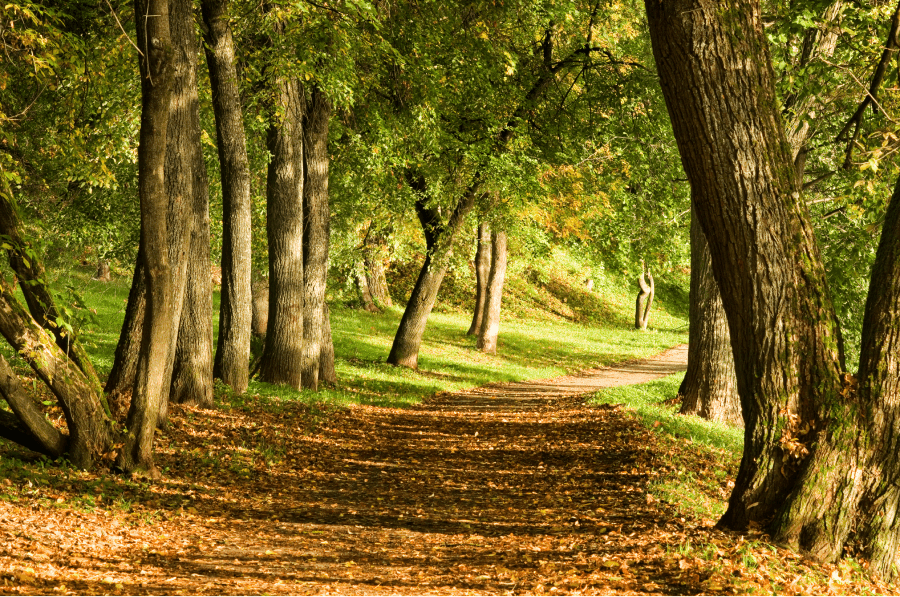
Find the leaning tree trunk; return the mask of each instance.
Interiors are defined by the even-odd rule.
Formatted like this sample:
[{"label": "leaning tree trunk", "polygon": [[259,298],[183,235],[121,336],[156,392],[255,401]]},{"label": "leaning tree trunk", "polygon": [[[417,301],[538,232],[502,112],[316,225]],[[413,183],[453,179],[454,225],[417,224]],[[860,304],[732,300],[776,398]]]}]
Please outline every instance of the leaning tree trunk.
[{"label": "leaning tree trunk", "polygon": [[304,180],[303,193],[304,233],[303,246],[305,294],[303,309],[303,333],[302,386],[316,391],[319,384],[320,358],[326,347],[326,317],[325,300],[329,244],[329,221],[328,180],[329,160],[327,142],[332,103],[317,86],[313,86],[303,131]]},{"label": "leaning tree trunk", "polygon": [[222,281],[219,317],[219,332],[215,355],[214,375],[240,394],[247,390],[249,379],[249,368],[251,325],[251,213],[250,174],[232,35],[227,16],[227,0],[203,0],[201,4],[204,26],[205,48],[212,90],[213,108],[215,116],[223,202]]},{"label": "leaning tree trunk", "polygon": [[[50,336],[20,305],[5,282],[0,282],[0,332],[16,352],[24,358],[57,399],[65,416],[69,433],[67,438],[55,431],[29,396],[23,394],[8,365],[0,369],[0,389],[16,415],[19,428],[32,436],[35,441],[24,444],[44,453],[53,454],[64,448],[71,462],[81,468],[90,468],[94,462],[111,451],[118,437],[111,420],[107,417],[99,395],[81,370],[75,367]],[[27,438],[10,437],[9,432],[0,434],[16,441]],[[0,424],[8,429],[8,416]]]},{"label": "leaning tree trunk", "polygon": [[[649,323],[650,313],[655,291],[654,280],[652,274],[643,270],[638,278],[639,292],[636,299],[635,316],[635,329],[646,330]],[[645,272],[649,280],[649,284],[645,278]]]},{"label": "leaning tree trunk", "polygon": [[476,281],[476,287],[475,304],[472,321],[466,335],[475,335],[480,332],[482,325],[482,318],[484,313],[487,291],[488,279],[491,267],[491,249],[489,225],[485,222],[480,222],[477,231],[477,247],[474,262]]},{"label": "leaning tree trunk", "polygon": [[30,312],[35,321],[50,333],[63,351],[84,373],[90,384],[99,392],[102,386],[95,370],[85,350],[73,335],[57,324],[59,313],[46,282],[44,269],[42,263],[32,251],[29,242],[23,237],[19,220],[8,183],[4,179],[0,196],[0,235],[5,236],[10,247],[7,251],[10,265],[20,283],[20,287]]},{"label": "leaning tree trunk", "polygon": [[147,283],[147,304],[135,385],[126,425],[128,431],[117,461],[118,466],[127,472],[142,468],[158,475],[153,462],[153,440],[161,404],[168,389],[167,369],[171,362],[172,339],[177,331],[171,324],[175,308],[172,274],[168,251],[168,199],[165,181],[166,141],[170,103],[175,75],[176,53],[169,30],[169,5],[165,0],[135,0],[135,21],[147,24],[138,28],[138,43],[143,53],[140,59],[142,90],[142,106],[140,140],[138,152],[139,192],[141,211],[141,236],[144,248]]},{"label": "leaning tree trunk", "polygon": [[276,83],[279,107],[279,120],[270,125],[267,138],[267,146],[272,156],[267,175],[267,229],[269,260],[269,292],[267,329],[259,376],[262,381],[300,388],[303,339],[303,308],[304,296],[303,255],[303,171],[302,148],[303,91],[298,80],[281,78]]},{"label": "leaning tree trunk", "polygon": [[866,517],[857,527],[857,535],[864,547],[864,553],[870,560],[869,570],[879,576],[888,577],[897,574],[897,552],[900,541],[900,522],[897,517],[900,500],[900,179],[898,179],[888,210],[872,273],[865,311],[861,343],[858,396],[862,410],[869,415],[867,434],[874,450],[865,463],[869,472],[857,509]]},{"label": "leaning tree trunk", "polygon": [[726,8],[710,0],[646,1],[646,7],[658,72],[685,169],[693,189],[697,216],[709,242],[714,274],[721,293],[732,337],[738,388],[745,420],[744,453],[728,508],[719,525],[740,530],[752,523],[766,525],[774,538],[824,560],[838,558],[852,526],[863,527],[867,515],[858,509],[862,479],[867,476],[860,466],[859,452],[867,453],[872,447],[859,448],[866,436],[858,431],[864,424],[848,378],[844,377],[840,330],[807,211],[800,200],[800,186],[780,116],[759,5],[755,0],[735,0]]},{"label": "leaning tree trunk", "polygon": [[415,179],[411,178],[411,185],[416,193],[415,208],[425,235],[427,249],[425,259],[398,328],[387,362],[394,365],[417,368],[419,350],[429,315],[435,303],[441,283],[447,271],[455,237],[474,205],[479,183],[475,181],[457,203],[446,223],[442,222],[438,208],[427,206],[426,186],[424,178],[420,177]]},{"label": "leaning tree trunk", "polygon": [[504,282],[507,264],[507,236],[505,231],[494,231],[491,235],[491,259],[490,270],[486,287],[482,319],[476,345],[479,350],[489,354],[496,354],[499,331],[502,298]]},{"label": "leaning tree trunk", "polygon": [[709,420],[735,425],[743,425],[740,400],[737,391],[733,357],[728,325],[720,294],[713,273],[708,244],[696,216],[692,216],[690,231],[691,249],[691,266],[688,362],[685,377],[678,391],[678,396],[682,402],[680,414],[695,415]]},{"label": "leaning tree trunk", "polygon": [[144,249],[142,241],[138,249],[138,253],[131,284],[124,317],[114,357],[113,365],[104,389],[113,415],[120,419],[127,411],[136,378],[143,330],[143,324],[146,314],[146,279]]},{"label": "leaning tree trunk", "polygon": [[[169,397],[170,402],[194,405],[207,408],[213,406],[213,355],[212,292],[210,244],[209,187],[205,163],[202,151],[196,56],[198,52],[190,1],[172,2],[173,39],[186,55],[185,69],[176,86],[177,105],[183,106],[184,119],[179,129],[179,156],[184,168],[188,192],[185,196],[188,218],[192,225],[186,262],[183,305],[181,309]],[[174,123],[170,123],[169,137]]]},{"label": "leaning tree trunk", "polygon": [[366,311],[374,313],[381,313],[383,310],[376,305],[370,290],[369,283],[365,271],[365,266],[364,261],[360,260],[355,266],[354,279],[358,294],[360,306]]}]

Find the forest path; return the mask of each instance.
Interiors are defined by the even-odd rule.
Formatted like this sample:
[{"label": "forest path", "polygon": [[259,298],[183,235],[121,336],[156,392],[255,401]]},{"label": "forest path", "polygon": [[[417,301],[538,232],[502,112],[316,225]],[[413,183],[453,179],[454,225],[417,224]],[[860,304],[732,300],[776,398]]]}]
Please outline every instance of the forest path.
[{"label": "forest path", "polygon": [[[646,381],[685,369],[686,351],[684,345],[647,359],[548,380],[501,384],[438,396],[414,408],[398,409],[358,406],[331,415],[311,433],[303,432],[310,413],[294,405],[205,410],[178,407],[159,441],[160,463],[167,475],[161,483],[130,489],[132,504],[123,512],[110,496],[110,482],[69,474],[39,491],[21,480],[13,484],[25,502],[0,502],[0,523],[17,530],[0,537],[0,576],[7,593],[160,594],[686,594],[716,591],[677,551],[682,544],[709,540],[709,523],[684,519],[677,509],[647,494],[647,484],[668,464],[658,436],[616,405],[586,405],[586,395],[599,388]],[[86,494],[102,496],[93,511],[46,506]]]}]

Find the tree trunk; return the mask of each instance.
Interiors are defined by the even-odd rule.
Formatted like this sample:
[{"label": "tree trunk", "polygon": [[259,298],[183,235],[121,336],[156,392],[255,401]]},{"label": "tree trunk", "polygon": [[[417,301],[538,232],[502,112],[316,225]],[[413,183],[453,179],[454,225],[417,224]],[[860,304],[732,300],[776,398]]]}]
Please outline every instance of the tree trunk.
[{"label": "tree trunk", "polygon": [[[655,289],[653,277],[649,272],[642,271],[638,279],[639,291],[636,301],[635,314],[635,329],[646,330],[649,322],[650,315],[650,311],[654,297]],[[645,272],[650,282],[648,283],[645,278]]]},{"label": "tree trunk", "polygon": [[900,503],[900,397],[900,179],[898,179],[887,213],[872,272],[862,331],[858,394],[862,412],[867,415],[869,443],[863,447],[871,447],[873,453],[868,454],[866,485],[860,498],[858,510],[864,519],[857,523],[857,534],[863,545],[865,555],[870,558],[870,572],[883,577],[896,576],[896,558],[900,536],[897,514]]},{"label": "tree trunk", "polygon": [[488,354],[496,354],[499,331],[502,298],[504,282],[507,264],[507,236],[505,231],[494,231],[491,235],[491,262],[484,302],[484,311],[477,340],[477,348]]},{"label": "tree trunk", "polygon": [[740,401],[737,391],[728,324],[720,295],[713,274],[709,250],[705,237],[696,217],[692,216],[690,232],[691,246],[691,267],[688,362],[687,371],[677,394],[682,401],[680,414],[695,415],[709,420],[735,425],[743,425]]},{"label": "tree trunk", "polygon": [[329,244],[329,223],[330,213],[328,191],[328,179],[329,161],[327,141],[331,111],[331,102],[317,86],[313,86],[303,129],[304,182],[303,189],[304,234],[303,246],[305,294],[303,309],[303,336],[302,387],[318,390],[320,365],[320,357],[324,350],[326,321],[325,300]]},{"label": "tree trunk", "polygon": [[[96,460],[110,451],[117,437],[111,421],[107,417],[99,396],[81,370],[75,367],[50,336],[21,306],[5,284],[0,284],[0,332],[18,354],[24,358],[57,399],[66,419],[69,433],[66,449],[70,462],[81,468],[89,469]],[[30,397],[17,395],[14,383],[6,383],[3,391],[12,408],[19,414],[19,421],[33,436],[41,438],[40,444],[55,451],[64,442],[50,430],[35,404],[33,409],[24,403]],[[8,369],[4,375],[8,380],[11,373]]]},{"label": "tree trunk", "polygon": [[475,181],[458,201],[451,215],[445,223],[441,221],[440,213],[436,208],[427,206],[426,185],[423,177],[411,178],[410,183],[416,193],[415,208],[425,235],[427,251],[425,259],[398,328],[387,362],[394,365],[417,368],[418,355],[428,318],[436,300],[441,283],[447,271],[455,237],[474,205],[479,183]]},{"label": "tree trunk", "polygon": [[303,339],[303,308],[304,296],[303,253],[303,171],[302,148],[303,92],[298,80],[281,78],[274,84],[278,94],[278,115],[270,126],[267,138],[267,146],[272,157],[267,173],[267,230],[269,257],[269,315],[265,345],[260,365],[259,380],[271,383],[288,385],[296,389],[300,389]]},{"label": "tree trunk", "polygon": [[136,376],[138,359],[143,331],[143,324],[146,313],[146,280],[143,242],[139,247],[124,318],[115,353],[113,365],[104,389],[114,417],[120,420],[128,410]]},{"label": "tree trunk", "polygon": [[[694,192],[696,214],[709,243],[714,273],[728,318],[745,427],[745,450],[728,508],[719,525],[740,530],[752,522],[767,526],[774,539],[794,546],[819,559],[833,560],[839,556],[851,527],[863,528],[870,514],[858,508],[863,479],[870,478],[859,457],[874,450],[867,442],[865,411],[857,402],[850,377],[845,377],[840,332],[807,211],[800,200],[800,186],[779,112],[758,2],[751,0],[734,1],[725,7],[707,0],[675,0],[663,3],[647,0],[646,5],[654,53],[680,153]],[[872,420],[882,420],[877,408]]]},{"label": "tree trunk", "polygon": [[47,284],[42,263],[32,250],[28,241],[23,237],[19,220],[8,184],[4,179],[2,183],[4,192],[0,192],[0,235],[6,236],[11,248],[7,251],[10,265],[20,283],[20,287],[31,315],[39,325],[49,332],[66,355],[82,370],[92,387],[99,393],[102,385],[88,356],[81,345],[73,335],[57,324],[59,313]]},{"label": "tree trunk", "polygon": [[475,335],[480,332],[482,325],[482,318],[484,313],[487,290],[488,279],[491,267],[491,250],[489,225],[485,222],[480,222],[477,231],[477,247],[474,261],[476,280],[476,292],[473,318],[467,335]]},{"label": "tree trunk", "polygon": [[56,458],[64,454],[67,448],[68,437],[59,432],[47,419],[36,402],[26,393],[6,359],[0,354],[0,393],[12,410],[17,420],[19,431],[14,437],[4,436],[33,450],[47,455]]},{"label": "tree trunk", "polygon": [[201,4],[205,31],[205,48],[212,90],[221,178],[223,207],[222,280],[219,320],[219,333],[215,355],[214,375],[240,394],[247,390],[249,379],[251,320],[251,215],[250,174],[232,35],[227,18],[227,0],[203,0]]},{"label": "tree trunk", "polygon": [[369,286],[369,282],[365,272],[365,267],[364,263],[361,259],[356,268],[354,275],[354,279],[358,294],[361,307],[368,312],[377,313],[383,312],[374,302]]},{"label": "tree trunk", "polygon": [[380,311],[393,305],[387,284],[385,269],[386,247],[388,238],[392,229],[392,225],[377,227],[374,222],[369,227],[363,243],[362,252],[365,275],[368,289],[375,304]]},{"label": "tree trunk", "polygon": [[172,339],[177,331],[172,325],[175,308],[173,280],[168,248],[168,198],[165,178],[167,127],[177,59],[169,28],[169,5],[165,0],[135,0],[135,21],[145,25],[137,27],[138,43],[143,53],[140,59],[142,90],[142,106],[140,140],[138,153],[139,191],[141,210],[141,239],[143,244],[147,283],[147,304],[135,384],[126,425],[128,431],[117,461],[118,466],[126,472],[142,468],[158,475],[153,463],[153,438],[162,401],[166,398],[169,379],[165,374],[172,361]]},{"label": "tree trunk", "polygon": [[[188,236],[189,250],[185,260],[184,282],[175,289],[184,288],[182,306],[179,310],[177,341],[171,378],[169,401],[209,408],[213,405],[213,359],[212,290],[210,248],[209,191],[206,167],[201,148],[201,133],[197,75],[197,61],[198,49],[190,0],[172,1],[172,32],[173,42],[183,55],[184,70],[179,73],[175,88],[175,107],[170,117],[168,153],[174,153],[182,169],[186,219],[192,226]],[[167,173],[167,185],[182,184]],[[179,126],[174,136],[173,126]]]}]

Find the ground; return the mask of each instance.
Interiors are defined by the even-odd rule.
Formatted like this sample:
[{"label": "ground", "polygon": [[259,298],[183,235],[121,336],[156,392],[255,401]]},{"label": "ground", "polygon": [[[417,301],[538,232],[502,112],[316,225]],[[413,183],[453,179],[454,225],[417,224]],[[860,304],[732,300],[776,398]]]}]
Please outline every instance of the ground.
[{"label": "ground", "polygon": [[[672,440],[617,405],[592,405],[585,399],[595,388],[646,381],[683,369],[687,353],[682,345],[654,358],[551,380],[494,385],[465,392],[441,395],[408,410],[360,406],[334,412],[275,401],[239,403],[215,410],[177,408],[159,446],[163,482],[90,474],[6,454],[0,511],[0,583],[8,594],[631,594],[896,592],[896,588],[867,583],[851,565],[819,567],[788,551],[769,546],[759,533],[743,536],[715,531],[712,520],[692,516],[655,496],[652,484],[688,459],[700,470],[731,469],[736,463]],[[727,495],[727,474],[721,478],[718,500]]]}]

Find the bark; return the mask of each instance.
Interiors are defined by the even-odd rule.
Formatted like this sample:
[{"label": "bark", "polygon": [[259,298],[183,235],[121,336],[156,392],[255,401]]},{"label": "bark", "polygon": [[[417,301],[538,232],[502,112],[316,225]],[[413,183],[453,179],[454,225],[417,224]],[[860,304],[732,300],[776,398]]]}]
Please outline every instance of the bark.
[{"label": "bark", "polygon": [[303,304],[305,291],[303,269],[303,175],[302,142],[303,93],[298,81],[291,79],[279,79],[276,83],[278,110],[268,131],[267,146],[272,157],[267,174],[267,232],[269,256],[269,321],[259,373],[260,380],[271,383],[288,385],[296,389],[300,389],[303,339]]},{"label": "bark", "polygon": [[363,243],[362,252],[365,278],[367,287],[373,301],[379,310],[393,306],[388,287],[386,277],[385,261],[387,246],[387,241],[392,229],[391,224],[378,228],[373,222],[369,227]]},{"label": "bark", "polygon": [[859,374],[859,398],[861,410],[866,416],[872,454],[866,454],[867,484],[862,491],[858,511],[864,518],[856,524],[864,553],[870,560],[869,570],[879,576],[888,577],[897,574],[896,558],[900,537],[900,519],[896,516],[900,505],[900,397],[900,180],[899,178],[888,208],[880,242],[872,272],[864,317]]},{"label": "bark", "polygon": [[253,299],[251,318],[251,330],[253,335],[262,338],[266,337],[269,308],[268,302],[269,298],[269,286],[267,282],[261,281],[252,285],[252,293]]},{"label": "bark", "polygon": [[680,414],[695,415],[709,420],[735,425],[743,425],[740,401],[737,391],[733,357],[727,320],[719,291],[714,278],[708,244],[696,216],[691,219],[690,235],[691,243],[691,266],[688,363],[685,377],[679,389],[678,396],[682,402]]},{"label": "bark", "polygon": [[491,266],[491,246],[489,225],[485,222],[480,222],[477,231],[477,247],[474,261],[476,280],[476,292],[473,318],[467,335],[475,335],[480,333],[486,301],[487,287]]},{"label": "bark", "polygon": [[[636,301],[635,316],[635,329],[646,330],[649,322],[650,314],[655,291],[654,281],[652,275],[648,272],[643,271],[638,279],[639,291]],[[649,282],[645,278],[645,272]]]},{"label": "bark", "polygon": [[[210,247],[209,189],[205,162],[202,153],[197,68],[198,49],[190,0],[178,0],[171,3],[173,42],[182,55],[182,65],[176,82],[173,107],[170,116],[166,180],[170,197],[175,195],[174,186],[184,189],[182,202],[186,205],[185,214],[191,232],[183,233],[190,245],[184,263],[186,267],[182,280],[176,279],[176,292],[183,288],[182,308],[176,304],[177,336],[169,396],[169,401],[208,408],[213,405],[213,358],[212,291]],[[176,236],[174,247],[179,247],[182,241]],[[172,230],[177,229],[177,223],[172,223]]]},{"label": "bark", "polygon": [[840,331],[807,211],[800,199],[800,185],[779,112],[758,2],[751,0],[734,1],[725,7],[707,0],[675,0],[663,3],[647,0],[646,5],[654,53],[680,153],[694,192],[696,213],[709,244],[714,271],[730,326],[737,381],[745,422],[745,448],[735,487],[720,526],[741,530],[751,523],[767,526],[774,539],[797,548],[820,560],[833,560],[839,557],[851,528],[865,526],[857,507],[866,471],[860,467],[860,445],[868,440],[850,379],[844,374]]},{"label": "bark", "polygon": [[222,283],[219,318],[219,334],[215,354],[214,375],[240,394],[247,390],[249,379],[250,339],[251,331],[251,215],[250,174],[232,35],[227,18],[227,0],[205,0],[201,3],[204,26],[205,48],[211,84],[222,186],[223,215],[222,262]]},{"label": "bark", "polygon": [[143,324],[146,313],[146,280],[143,242],[140,243],[124,318],[115,353],[113,365],[104,389],[113,415],[117,418],[121,418],[127,412],[134,386],[143,331]]},{"label": "bark", "polygon": [[457,202],[449,218],[443,222],[438,209],[428,205],[424,178],[410,176],[410,183],[416,194],[415,208],[425,236],[427,249],[425,259],[398,328],[387,363],[417,369],[418,354],[428,318],[436,300],[441,283],[447,271],[455,237],[465,221],[466,217],[473,207],[480,183],[476,180]]},{"label": "bark", "polygon": [[355,283],[359,297],[360,304],[364,310],[374,313],[381,313],[382,311],[375,303],[371,294],[367,277],[365,273],[365,265],[361,261],[357,266],[354,276]]},{"label": "bark", "polygon": [[166,159],[166,143],[170,104],[175,76],[176,50],[173,45],[169,27],[169,6],[165,0],[135,0],[136,22],[147,24],[138,27],[138,44],[144,54],[140,59],[142,90],[142,106],[140,140],[138,154],[139,192],[141,211],[141,239],[145,249],[143,254],[147,281],[147,304],[135,384],[126,425],[128,430],[123,447],[116,464],[126,472],[142,468],[157,475],[153,462],[153,439],[160,409],[168,389],[167,369],[171,366],[172,342],[176,332],[172,325],[175,306],[172,270],[168,252],[168,199],[165,181]]},{"label": "bark", "polygon": [[[117,437],[111,420],[107,417],[99,396],[81,370],[75,366],[52,339],[19,304],[8,287],[4,283],[0,287],[0,332],[18,354],[22,356],[56,397],[65,416],[69,432],[67,448],[68,459],[79,468],[90,468],[96,460],[110,451]],[[43,416],[23,403],[31,398],[17,394],[13,383],[9,383],[8,371],[0,374],[6,379],[2,391],[13,399],[9,404],[18,413],[22,413],[18,419],[32,435],[40,435],[43,439],[40,444],[60,446],[60,441],[42,422]]]},{"label": "bark", "polygon": [[10,265],[19,281],[21,290],[31,315],[39,325],[48,331],[63,351],[84,373],[92,387],[98,392],[102,386],[90,359],[79,342],[56,323],[60,315],[47,285],[43,265],[31,248],[30,244],[22,234],[19,218],[6,182],[3,181],[4,192],[0,193],[0,234],[5,236],[10,246],[7,252]]},{"label": "bark", "polygon": [[60,432],[48,421],[38,405],[23,389],[17,377],[4,357],[0,354],[0,393],[18,419],[19,439],[13,437],[9,438],[31,449],[55,458],[64,454],[67,448],[68,437]]},{"label": "bark", "polygon": [[102,260],[98,260],[98,266],[97,271],[92,279],[102,282],[111,282],[111,274],[109,262]]},{"label": "bark", "polygon": [[328,179],[329,161],[327,141],[331,108],[331,102],[320,88],[313,86],[303,129],[304,182],[303,191],[304,235],[303,240],[303,270],[305,290],[303,309],[302,387],[316,391],[319,384],[320,357],[325,347],[325,299],[329,244],[329,216]]},{"label": "bark", "polygon": [[483,307],[484,311],[477,340],[477,348],[488,354],[496,354],[499,331],[502,298],[507,262],[507,236],[505,231],[493,231],[491,235],[491,257],[490,270],[487,282]]}]

